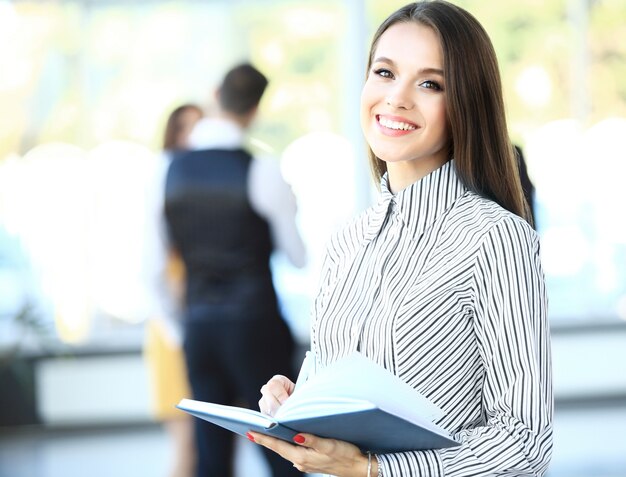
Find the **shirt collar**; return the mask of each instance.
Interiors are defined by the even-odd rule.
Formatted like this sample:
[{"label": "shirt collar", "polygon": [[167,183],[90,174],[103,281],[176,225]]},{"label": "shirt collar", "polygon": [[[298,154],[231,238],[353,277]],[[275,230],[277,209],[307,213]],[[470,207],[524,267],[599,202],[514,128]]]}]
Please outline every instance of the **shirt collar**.
[{"label": "shirt collar", "polygon": [[234,149],[242,147],[244,140],[244,132],[242,128],[234,122],[223,118],[205,118],[197,122],[189,137],[189,143],[190,149],[196,150],[203,149]]},{"label": "shirt collar", "polygon": [[379,201],[374,207],[370,215],[366,232],[366,239],[370,240],[378,234],[388,214],[395,209],[414,240],[418,239],[426,229],[448,210],[457,199],[464,194],[467,190],[457,175],[453,159],[442,166],[398,193],[394,195],[389,189],[387,172],[381,179],[381,193]]}]

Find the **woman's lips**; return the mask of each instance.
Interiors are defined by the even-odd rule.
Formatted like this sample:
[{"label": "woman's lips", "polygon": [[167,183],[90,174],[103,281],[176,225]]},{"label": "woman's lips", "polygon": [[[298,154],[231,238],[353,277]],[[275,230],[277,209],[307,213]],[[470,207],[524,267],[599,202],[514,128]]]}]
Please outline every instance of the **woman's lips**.
[{"label": "woman's lips", "polygon": [[416,130],[419,129],[419,126],[403,118],[391,116],[376,115],[376,122],[381,132],[386,135],[395,137],[407,135]]}]

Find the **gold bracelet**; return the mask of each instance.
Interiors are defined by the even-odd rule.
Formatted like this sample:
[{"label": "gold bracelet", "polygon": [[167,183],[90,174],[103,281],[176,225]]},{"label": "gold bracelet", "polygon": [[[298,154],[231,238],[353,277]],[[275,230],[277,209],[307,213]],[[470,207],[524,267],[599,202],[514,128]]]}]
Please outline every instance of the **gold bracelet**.
[{"label": "gold bracelet", "polygon": [[367,473],[367,477],[371,477],[371,463],[372,465],[371,458],[371,452],[368,451],[367,453],[368,459]]}]

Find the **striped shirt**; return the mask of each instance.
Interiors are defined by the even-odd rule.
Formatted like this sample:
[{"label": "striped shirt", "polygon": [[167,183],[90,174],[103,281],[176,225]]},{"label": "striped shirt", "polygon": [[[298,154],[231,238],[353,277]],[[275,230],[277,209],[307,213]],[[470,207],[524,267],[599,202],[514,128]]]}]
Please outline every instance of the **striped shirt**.
[{"label": "striped shirt", "polygon": [[547,302],[537,235],[526,222],[493,202],[468,190],[457,176],[452,161],[395,195],[389,192],[386,175],[382,180],[380,201],[331,239],[323,267],[321,287],[313,308],[311,342],[318,366],[324,366],[357,349],[392,372],[440,406],[446,415],[436,423],[448,430],[462,445],[451,449],[403,452],[377,455],[383,476],[431,476],[544,475],[551,457],[553,404]]}]

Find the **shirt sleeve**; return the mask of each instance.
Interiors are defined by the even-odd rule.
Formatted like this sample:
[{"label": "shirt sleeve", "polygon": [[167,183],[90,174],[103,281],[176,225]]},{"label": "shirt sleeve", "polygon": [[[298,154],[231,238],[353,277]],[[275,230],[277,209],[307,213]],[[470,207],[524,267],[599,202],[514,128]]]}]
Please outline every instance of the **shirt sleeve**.
[{"label": "shirt sleeve", "polygon": [[296,267],[301,268],[306,264],[306,254],[304,244],[297,228],[296,219],[297,208],[296,199],[289,184],[284,180],[280,171],[279,165],[275,160],[254,158],[250,167],[248,187],[249,200],[254,210],[269,223],[274,244],[277,249],[285,253],[290,262]]},{"label": "shirt sleeve", "polygon": [[459,431],[454,436],[462,446],[448,449],[384,454],[378,456],[383,476],[445,476],[450,477],[544,475],[551,457],[553,404],[549,331],[547,316],[547,301],[543,273],[540,263],[538,237],[529,226],[517,218],[507,218],[492,227],[484,239],[475,264],[475,333],[484,370],[484,379],[482,391],[483,424]]}]

